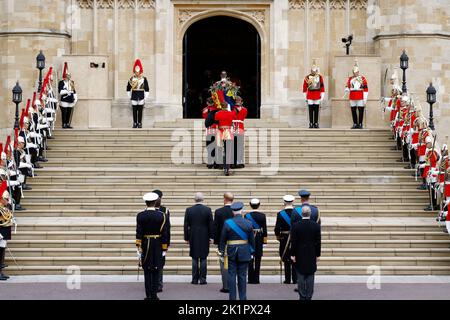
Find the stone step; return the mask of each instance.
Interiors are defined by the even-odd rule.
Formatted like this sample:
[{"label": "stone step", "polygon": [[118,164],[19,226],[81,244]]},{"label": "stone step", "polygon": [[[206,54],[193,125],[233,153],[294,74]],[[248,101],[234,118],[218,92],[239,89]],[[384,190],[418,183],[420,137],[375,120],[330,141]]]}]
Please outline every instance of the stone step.
[{"label": "stone step", "polygon": [[[448,240],[448,234],[438,231],[428,231],[424,232],[418,231],[409,231],[405,232],[391,231],[322,231],[322,240],[328,240],[360,239],[369,240],[367,239],[381,240],[398,240],[402,239],[407,240]],[[126,239],[130,240],[135,239],[135,231],[131,228],[127,230],[115,231],[29,231],[24,231],[14,234],[14,239],[17,240],[75,240],[91,240]]]},{"label": "stone step", "polygon": [[[388,265],[378,266],[380,272],[384,275],[446,275],[450,274],[450,266],[444,266],[425,265],[415,266]],[[8,269],[8,275],[66,275],[74,272],[73,267],[68,269],[66,266],[10,266]],[[133,265],[126,266],[100,265],[93,265],[89,266],[79,266],[79,270],[82,274],[101,275],[137,275],[137,266]],[[365,266],[343,266],[339,265],[329,266],[319,265],[316,275],[362,275],[367,276],[369,269]],[[177,265],[169,265],[165,267],[164,272],[167,275],[191,275],[191,266]],[[261,274],[266,275],[279,275],[279,269],[276,267],[262,265],[261,270]],[[208,274],[213,275],[219,274],[219,265],[212,264],[208,266]],[[141,270],[141,280],[143,276]]]},{"label": "stone step", "polygon": [[[317,182],[309,182],[295,183],[294,186],[286,185],[286,182],[258,182],[240,181],[239,183],[231,182],[221,182],[220,185],[212,181],[206,182],[189,181],[183,182],[177,181],[175,189],[173,182],[161,181],[153,181],[143,182],[139,181],[127,182],[107,182],[103,181],[97,182],[91,182],[88,186],[84,183],[66,181],[61,177],[50,182],[43,181],[48,179],[44,177],[40,177],[32,180],[33,191],[37,191],[34,189],[45,190],[55,188],[59,190],[66,190],[71,193],[71,189],[82,188],[88,190],[95,187],[95,190],[106,190],[110,188],[125,190],[132,189],[133,192],[145,191],[152,189],[159,188],[163,190],[165,195],[179,195],[188,194],[192,195],[194,188],[204,190],[205,194],[222,194],[226,188],[231,188],[234,190],[245,190],[253,194],[257,192],[267,192],[267,194],[274,191],[283,194],[291,193],[296,195],[299,187],[310,190],[315,195],[319,195],[321,191],[327,191],[338,192],[341,190],[358,192],[364,190],[371,192],[383,190],[399,190],[406,193],[413,192],[427,192],[422,190],[417,190],[418,182],[405,181],[401,183],[389,182],[381,182],[371,181],[371,183],[341,182],[343,183]],[[102,180],[101,176],[98,180]],[[298,189],[296,185],[299,185]]]},{"label": "stone step", "polygon": [[[25,211],[16,212],[16,217],[32,217],[36,218],[41,217],[123,217],[135,217],[137,213],[143,209],[142,206],[138,208],[131,208],[114,209],[109,207],[106,210],[104,205],[101,209],[88,208],[80,209],[65,205],[58,208],[53,208],[37,209],[31,206]],[[341,208],[339,209],[324,209],[323,206],[320,208],[322,217],[381,217],[387,218],[406,217],[436,217],[438,212],[424,212],[422,207],[415,209],[404,209],[405,206],[401,206],[397,209],[378,209],[372,209],[366,205],[358,209]],[[185,209],[176,209],[170,208],[171,216],[176,217],[184,217]],[[263,209],[268,216],[275,216],[280,209],[279,208],[271,210]]]},{"label": "stone step", "polygon": [[[450,244],[450,239],[438,240],[412,240],[408,239],[402,240],[354,239],[326,240],[322,240],[322,248],[353,248],[363,250],[371,248],[379,248],[383,250],[386,248],[390,249],[401,248],[413,248],[430,249],[435,248],[444,249],[448,249]],[[73,248],[77,249],[88,248],[94,249],[105,248],[115,249],[124,248],[135,251],[135,242],[133,239],[105,240],[70,240],[64,239],[52,240],[30,239],[20,240],[14,239],[7,242],[11,249],[22,248]],[[186,247],[184,240],[173,239],[171,242],[170,250],[180,247]],[[268,242],[268,247],[275,248],[279,243],[271,238]],[[211,246],[211,252],[215,251],[215,246]]]},{"label": "stone step", "polygon": [[[68,135],[70,136],[79,134],[96,135],[107,135],[111,134],[120,135],[146,135],[152,132],[172,132],[174,128],[161,128],[142,128],[137,130],[130,128],[96,128],[82,129],[64,130],[59,128],[55,128],[54,135],[56,137],[60,135]],[[322,128],[318,130],[312,130],[305,128],[299,128],[280,126],[278,126],[279,131],[297,133],[302,133],[306,135],[313,135],[313,136],[330,134],[337,135],[353,135],[357,136],[366,135],[384,135],[390,137],[393,135],[388,128],[384,129],[379,128],[356,130],[341,128]],[[185,127],[181,126],[175,128],[176,129],[186,129],[192,132],[192,128]],[[261,126],[259,128],[264,130],[264,123],[260,122]],[[204,130],[203,122],[200,122],[201,129]]]},{"label": "stone step", "polygon": [[[361,248],[322,248],[322,257],[357,257],[361,256],[368,257],[446,257],[450,256],[450,248],[369,248],[365,249]],[[136,257],[136,248],[131,247],[129,248],[11,248],[15,257],[82,257]],[[186,245],[184,248],[171,248],[166,256],[179,257],[189,257],[189,249]],[[279,249],[274,246],[264,248],[264,257],[279,257]]]},{"label": "stone step", "polygon": [[[350,205],[364,203],[375,203],[385,205],[390,205],[396,203],[406,203],[409,205],[422,205],[428,201],[429,197],[427,193],[422,193],[419,195],[405,195],[401,196],[397,195],[356,195],[343,197],[339,195],[317,195],[311,196],[310,201],[320,206],[338,203],[350,203]],[[48,196],[42,195],[27,195],[23,203],[51,203],[55,204],[68,203],[72,204],[84,202],[85,204],[110,203],[124,202],[124,197],[120,194],[111,194],[102,196],[90,195],[61,195],[63,196],[53,195]],[[259,198],[263,205],[263,208],[268,208],[279,207],[282,201],[283,193],[277,193],[279,194],[261,195]],[[182,206],[186,208],[186,203],[191,202],[192,196],[184,196],[174,195],[169,198],[165,197],[164,202],[169,208]],[[221,194],[217,194],[212,196],[205,196],[205,202],[214,207],[219,207],[223,205],[223,198]],[[126,197],[127,203],[138,204],[142,206],[143,202],[141,193]],[[249,195],[244,195],[236,193],[235,198],[248,204],[253,197]]]},{"label": "stone step", "polygon": [[[135,189],[119,188],[113,189],[89,186],[85,189],[72,187],[65,185],[65,189],[56,189],[52,186],[37,185],[33,183],[33,190],[26,192],[26,198],[34,197],[59,196],[108,196],[119,195],[127,198],[146,193],[152,188],[148,186],[144,187],[136,187]],[[428,196],[428,192],[423,190],[418,190],[414,188],[408,189],[375,189],[371,190],[365,189],[323,189],[319,190],[307,188],[315,196],[325,196],[329,194],[336,196],[344,196],[348,197],[359,196],[381,196],[402,197],[406,194],[408,196],[423,197],[424,195]],[[277,201],[286,194],[290,194],[297,195],[298,190],[290,188],[283,189],[273,188],[250,190],[242,187],[233,189],[233,193],[241,197],[256,197],[261,198],[263,194],[266,198],[270,195],[274,200],[278,196]],[[187,204],[191,201],[193,196],[192,190],[173,190],[163,188],[165,198],[179,196],[184,196]],[[207,189],[207,187],[202,187],[205,189],[199,189],[195,191],[201,192],[209,199],[212,197],[223,194],[223,188]]]},{"label": "stone step", "polygon": [[[391,266],[395,265],[400,266],[445,266],[450,268],[450,257],[388,257],[342,256],[325,256],[320,259],[320,265],[325,266]],[[133,266],[137,267],[137,260],[136,256],[132,257],[90,257],[82,256],[66,257],[62,256],[50,257],[23,257],[17,256],[16,260],[19,266],[71,266],[75,265],[80,266],[102,266]],[[166,258],[166,266],[173,266],[180,267],[180,265],[191,266],[191,257],[170,256],[169,253]],[[275,269],[279,267],[279,257],[262,256],[262,263]],[[219,258],[213,254],[208,257],[208,263],[213,264],[218,264]],[[13,262],[9,257],[5,260],[9,265]]]},{"label": "stone step", "polygon": [[[20,223],[20,232],[35,231],[106,231],[114,231],[133,230],[135,227],[134,219],[130,218],[128,222],[121,221],[95,222],[89,222],[89,220],[84,220],[87,222],[81,223],[71,222],[70,224],[66,224],[56,221],[53,223],[38,222],[32,223]],[[357,231],[361,232],[380,231],[391,231],[399,232],[403,231],[416,232],[438,232],[438,227],[435,221],[430,221],[429,223],[421,222],[421,224],[415,223],[408,224],[406,223],[388,224],[382,223],[378,224],[370,223],[358,223],[346,224],[346,222],[334,223],[328,224],[328,218],[321,225],[322,230],[327,232],[334,231]],[[171,219],[171,235],[183,236],[183,219]],[[270,217],[267,222],[268,232],[268,236],[274,236],[273,230],[275,223],[274,217]]]},{"label": "stone step", "polygon": [[[203,166],[199,166],[194,168],[178,167],[144,168],[120,168],[120,170],[116,168],[96,167],[60,167],[40,169],[36,170],[39,177],[50,176],[81,176],[90,176],[94,175],[115,177],[116,176],[125,176],[128,178],[135,176],[139,178],[150,175],[155,176],[168,176],[175,173],[177,178],[194,175],[199,178],[203,176],[211,177],[214,179],[222,179],[221,170],[210,170]],[[293,176],[310,176],[319,177],[325,174],[331,179],[335,178],[350,177],[356,175],[364,177],[376,176],[380,179],[389,178],[405,177],[411,180],[411,175],[415,171],[401,168],[361,168],[357,167],[353,168],[332,167],[314,168],[282,167],[275,171],[276,177]],[[256,176],[257,179],[261,177],[261,168],[247,168],[239,170],[232,170],[233,176],[238,176],[243,179]],[[276,170],[267,166],[267,170],[271,169]]]}]

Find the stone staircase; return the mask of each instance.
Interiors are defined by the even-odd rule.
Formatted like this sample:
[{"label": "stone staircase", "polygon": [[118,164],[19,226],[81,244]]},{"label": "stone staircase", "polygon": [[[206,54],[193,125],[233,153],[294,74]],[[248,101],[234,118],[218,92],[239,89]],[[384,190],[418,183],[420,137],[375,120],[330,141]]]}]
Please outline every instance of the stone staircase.
[{"label": "stone staircase", "polygon": [[[261,210],[267,213],[270,233],[262,265],[263,274],[279,274],[278,244],[273,233],[276,213],[282,206],[282,195],[289,193],[295,195],[301,187],[312,191],[312,200],[321,210],[323,229],[323,256],[319,264],[319,274],[367,275],[369,266],[378,266],[383,274],[413,275],[450,274],[450,237],[439,228],[435,220],[436,214],[422,211],[428,202],[427,192],[416,190],[418,184],[412,176],[413,171],[404,168],[399,151],[393,150],[394,143],[388,130],[337,130],[331,129],[311,130],[297,129],[270,122],[252,121],[250,128],[265,127],[279,132],[279,170],[270,174],[262,173],[260,164],[250,164],[244,169],[236,170],[227,178],[220,170],[210,170],[201,164],[172,164],[172,149],[180,141],[172,139],[174,128],[183,125],[187,133],[193,133],[194,122],[184,120],[178,123],[161,123],[154,128],[137,130],[123,129],[57,130],[47,155],[49,161],[31,182],[33,190],[25,193],[23,205],[27,210],[16,214],[19,225],[17,233],[9,243],[18,265],[7,254],[8,274],[17,275],[42,274],[65,274],[68,266],[80,266],[82,274],[135,274],[137,270],[136,250],[134,244],[135,216],[144,206],[141,199],[143,194],[157,188],[164,192],[163,204],[170,208],[172,215],[172,245],[167,255],[166,274],[190,274],[190,259],[187,245],[183,241],[182,226],[185,207],[192,205],[193,194],[199,190],[205,194],[207,204],[214,209],[222,205],[223,191],[233,191],[237,200],[247,203],[251,197],[259,197],[262,203]],[[212,246],[208,264],[210,273],[218,273],[218,259]],[[202,147],[194,142],[187,154],[194,160],[193,152]]]}]

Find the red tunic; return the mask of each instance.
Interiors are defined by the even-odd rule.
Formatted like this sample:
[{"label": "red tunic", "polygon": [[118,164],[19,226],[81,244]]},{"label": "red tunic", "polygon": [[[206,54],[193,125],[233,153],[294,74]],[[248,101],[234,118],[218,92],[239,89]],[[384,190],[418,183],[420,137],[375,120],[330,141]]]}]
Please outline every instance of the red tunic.
[{"label": "red tunic", "polygon": [[231,111],[225,110],[220,110],[222,111],[218,111],[215,115],[215,120],[219,122],[219,140],[226,140],[233,139],[231,128],[233,120],[235,119],[235,113]]},{"label": "red tunic", "polygon": [[351,80],[355,77],[349,77],[347,83],[347,89],[348,87],[350,91],[349,100],[363,100],[364,98],[364,92],[368,92],[368,84],[366,78],[363,76],[361,76],[362,80],[362,84],[360,88],[358,89],[353,89],[351,85]]},{"label": "red tunic", "polygon": [[245,130],[244,126],[244,122],[247,116],[248,111],[247,108],[243,107],[242,108],[239,112],[236,108],[235,114],[235,118],[233,122],[234,126],[235,133],[238,134],[244,134]]},{"label": "red tunic", "polygon": [[447,198],[448,197],[450,197],[450,183],[447,183],[445,186],[444,192],[444,196]]},{"label": "red tunic", "polygon": [[436,168],[438,159],[438,156],[436,151],[431,152],[429,150],[427,154],[429,158],[429,160],[428,160],[430,164],[425,166],[423,173],[422,178],[427,178],[428,176],[428,174],[431,168]]},{"label": "red tunic", "polygon": [[322,75],[319,75],[320,79],[319,84],[319,88],[315,89],[313,89],[309,88],[307,78],[308,80],[309,75],[304,79],[303,86],[303,93],[306,93],[306,99],[309,100],[320,100],[321,98],[321,93],[326,91],[325,90],[324,83]]}]

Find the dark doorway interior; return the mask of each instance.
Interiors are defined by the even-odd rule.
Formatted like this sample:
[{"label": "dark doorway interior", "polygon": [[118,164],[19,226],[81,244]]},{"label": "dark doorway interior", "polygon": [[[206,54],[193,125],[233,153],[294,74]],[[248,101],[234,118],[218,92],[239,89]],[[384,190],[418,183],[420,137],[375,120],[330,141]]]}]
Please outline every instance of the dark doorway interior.
[{"label": "dark doorway interior", "polygon": [[235,18],[224,16],[217,16],[198,21],[189,27],[184,36],[183,51],[183,98],[184,118],[201,118],[201,111],[205,104],[205,99],[210,96],[208,89],[213,82],[220,80],[220,71],[226,70],[229,78],[241,87],[240,94],[244,101],[244,106],[248,108],[248,118],[259,118],[260,100],[260,38],[256,29],[248,22]]}]

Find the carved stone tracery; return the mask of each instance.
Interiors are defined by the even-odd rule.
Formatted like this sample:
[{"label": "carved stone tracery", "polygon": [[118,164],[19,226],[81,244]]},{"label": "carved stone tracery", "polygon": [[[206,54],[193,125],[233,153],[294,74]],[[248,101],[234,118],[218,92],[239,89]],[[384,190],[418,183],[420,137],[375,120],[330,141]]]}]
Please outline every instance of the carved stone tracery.
[{"label": "carved stone tracery", "polygon": [[[119,9],[134,9],[136,4],[136,0],[118,0],[117,3]],[[115,1],[113,0],[97,0],[97,9],[114,9]],[[155,0],[137,0],[138,8],[143,9],[155,9]],[[93,9],[94,5],[94,0],[77,0],[78,6],[83,9]]]}]

